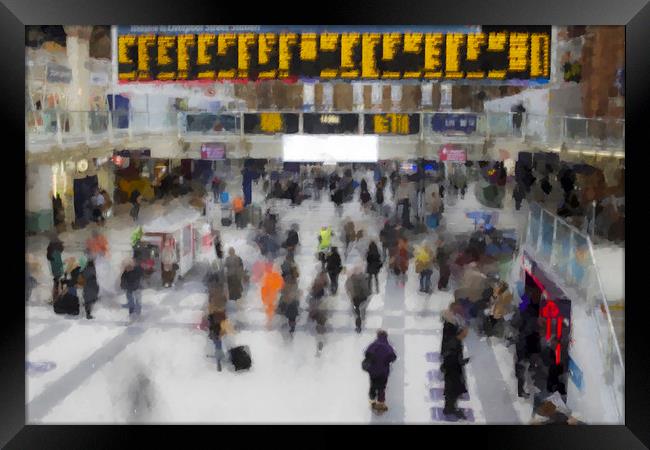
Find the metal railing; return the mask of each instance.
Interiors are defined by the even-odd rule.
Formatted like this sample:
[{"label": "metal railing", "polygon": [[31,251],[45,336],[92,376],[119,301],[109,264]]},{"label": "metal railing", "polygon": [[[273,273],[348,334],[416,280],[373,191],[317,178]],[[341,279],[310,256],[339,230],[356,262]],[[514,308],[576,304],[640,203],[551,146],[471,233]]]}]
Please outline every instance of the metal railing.
[{"label": "metal railing", "polygon": [[613,389],[619,416],[624,418],[624,360],[620,348],[599,272],[595,260],[592,242],[588,236],[554,214],[544,209],[537,202],[529,206],[527,229],[522,247],[535,256],[536,260],[542,262],[567,288],[572,290],[577,296],[575,300],[583,302],[588,313],[595,318],[596,328],[600,348],[604,357],[604,371],[607,382]]},{"label": "metal railing", "polygon": [[[146,135],[173,134],[179,136],[243,136],[244,112],[229,111],[222,113],[198,112],[167,112],[155,113],[126,110],[102,111],[78,111],[47,110],[28,112],[26,116],[27,139],[30,144],[47,144],[57,143],[61,145],[79,143],[91,144],[99,140],[112,140]],[[420,134],[391,136],[398,139],[411,139],[415,136],[425,140],[438,140],[453,137],[472,139],[513,139],[542,144],[558,146],[564,144],[575,146],[583,145],[624,149],[624,120],[560,116],[547,116],[525,113],[520,115],[509,112],[487,112],[483,113],[415,110],[401,112],[405,114],[422,113]],[[327,111],[333,113],[357,114],[359,118],[359,134],[363,133],[364,114],[377,114],[377,111],[356,112],[346,111]],[[300,110],[280,112],[298,114],[301,126],[304,112]],[[249,113],[272,112],[268,111],[245,111]]]}]

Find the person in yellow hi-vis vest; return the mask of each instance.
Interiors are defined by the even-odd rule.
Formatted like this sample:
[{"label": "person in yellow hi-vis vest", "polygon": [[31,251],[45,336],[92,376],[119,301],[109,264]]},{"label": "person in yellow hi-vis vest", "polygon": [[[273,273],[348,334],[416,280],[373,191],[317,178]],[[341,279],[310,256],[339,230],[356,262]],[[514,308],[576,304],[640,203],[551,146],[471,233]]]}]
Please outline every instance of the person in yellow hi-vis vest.
[{"label": "person in yellow hi-vis vest", "polygon": [[326,255],[331,245],[331,239],[333,235],[332,228],[328,226],[322,226],[318,238],[319,242],[318,249],[318,257],[324,267],[326,260]]}]

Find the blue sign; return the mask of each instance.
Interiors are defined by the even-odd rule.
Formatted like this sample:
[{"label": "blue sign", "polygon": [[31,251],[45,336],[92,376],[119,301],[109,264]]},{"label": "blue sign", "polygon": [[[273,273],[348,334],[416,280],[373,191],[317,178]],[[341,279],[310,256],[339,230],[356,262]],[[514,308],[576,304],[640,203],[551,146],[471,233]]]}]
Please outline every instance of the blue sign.
[{"label": "blue sign", "polygon": [[583,372],[576,363],[571,357],[569,357],[568,364],[568,368],[570,376],[571,381],[575,384],[579,391],[583,391]]},{"label": "blue sign", "polygon": [[443,133],[451,132],[469,134],[476,131],[477,119],[477,115],[472,114],[435,113],[432,117],[431,122],[433,131]]}]

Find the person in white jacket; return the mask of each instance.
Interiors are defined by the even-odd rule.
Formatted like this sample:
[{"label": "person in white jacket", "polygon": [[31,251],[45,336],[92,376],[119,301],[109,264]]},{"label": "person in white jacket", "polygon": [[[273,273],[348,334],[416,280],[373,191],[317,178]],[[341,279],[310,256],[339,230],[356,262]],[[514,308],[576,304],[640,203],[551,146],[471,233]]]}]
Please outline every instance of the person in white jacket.
[{"label": "person in white jacket", "polygon": [[177,262],[175,245],[173,239],[167,237],[164,242],[161,254],[162,272],[162,281],[164,287],[171,287],[174,281],[176,272],[176,262]]}]

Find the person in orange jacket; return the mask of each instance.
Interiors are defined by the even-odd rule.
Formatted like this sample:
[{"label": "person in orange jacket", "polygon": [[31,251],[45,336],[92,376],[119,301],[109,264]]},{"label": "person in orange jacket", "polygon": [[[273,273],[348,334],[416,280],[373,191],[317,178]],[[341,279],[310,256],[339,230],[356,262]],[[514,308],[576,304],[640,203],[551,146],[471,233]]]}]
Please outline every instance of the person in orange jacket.
[{"label": "person in orange jacket", "polygon": [[233,209],[235,217],[235,221],[237,228],[244,228],[243,218],[244,206],[244,199],[240,196],[238,196],[233,199]]},{"label": "person in orange jacket", "polygon": [[261,296],[267,318],[267,324],[270,325],[275,311],[279,293],[284,286],[284,281],[280,273],[275,268],[267,266],[265,273],[262,279]]}]

